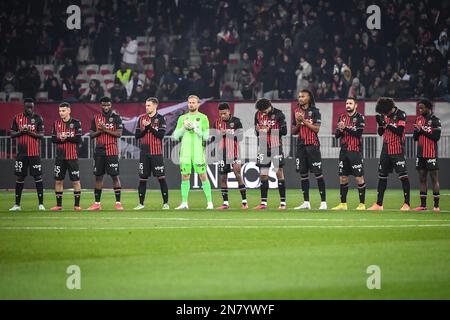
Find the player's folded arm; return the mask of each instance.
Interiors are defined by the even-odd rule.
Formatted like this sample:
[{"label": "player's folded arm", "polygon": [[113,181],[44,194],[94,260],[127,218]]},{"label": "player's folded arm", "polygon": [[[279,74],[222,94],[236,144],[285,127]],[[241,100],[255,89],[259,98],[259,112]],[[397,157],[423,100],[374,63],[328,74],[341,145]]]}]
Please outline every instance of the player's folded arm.
[{"label": "player's folded arm", "polygon": [[357,129],[355,130],[351,129],[347,127],[344,129],[350,136],[357,137],[361,137],[363,133],[364,128],[362,127],[355,128]]},{"label": "player's folded arm", "polygon": [[441,132],[440,128],[434,128],[431,133],[427,132],[422,130],[421,133],[428,138],[434,141],[438,141],[439,140],[441,136]]}]

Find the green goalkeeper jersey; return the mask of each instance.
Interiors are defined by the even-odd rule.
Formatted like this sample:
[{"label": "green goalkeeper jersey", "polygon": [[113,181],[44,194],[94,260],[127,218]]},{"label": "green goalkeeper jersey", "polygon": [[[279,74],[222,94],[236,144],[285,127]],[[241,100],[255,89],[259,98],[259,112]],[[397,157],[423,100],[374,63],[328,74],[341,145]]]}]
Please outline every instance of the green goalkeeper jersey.
[{"label": "green goalkeeper jersey", "polygon": [[[198,112],[194,114],[187,113],[178,117],[177,125],[173,135],[176,140],[181,140],[180,157],[180,164],[188,164],[192,163],[197,164],[205,164],[205,143],[209,137],[209,122],[208,118],[205,114]],[[185,129],[184,123],[187,118],[192,123],[193,129],[189,130]]]}]

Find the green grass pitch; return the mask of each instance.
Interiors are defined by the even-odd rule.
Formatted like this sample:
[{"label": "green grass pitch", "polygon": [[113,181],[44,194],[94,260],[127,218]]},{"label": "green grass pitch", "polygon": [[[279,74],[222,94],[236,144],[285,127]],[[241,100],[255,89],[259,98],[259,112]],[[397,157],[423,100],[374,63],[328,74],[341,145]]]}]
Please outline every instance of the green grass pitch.
[{"label": "green grass pitch", "polygon": [[[122,203],[127,210],[121,213],[113,210],[113,192],[104,191],[102,202],[105,211],[92,213],[71,211],[73,200],[72,192],[65,191],[64,202],[67,210],[59,213],[38,212],[35,192],[24,193],[22,207],[24,211],[15,214],[6,211],[13,204],[14,194],[10,192],[0,192],[0,299],[313,299],[450,299],[450,190],[442,190],[441,205],[443,212],[401,213],[402,191],[387,190],[385,208],[392,209],[381,213],[349,211],[345,212],[317,211],[302,212],[289,210],[283,212],[276,210],[279,198],[277,190],[269,190],[269,210],[256,212],[252,210],[205,211],[206,203],[202,191],[190,191],[190,211],[160,211],[161,199],[159,191],[148,192],[146,202],[147,210],[138,212],[131,210],[137,203],[137,192],[124,192]],[[66,271],[69,265],[78,265],[81,271],[81,289],[70,290],[65,286],[69,275]],[[367,285],[367,267],[377,264],[381,271],[381,289],[368,290]],[[300,191],[288,190],[287,202],[289,209],[300,204]],[[328,190],[328,204],[331,208],[339,202],[338,190]],[[171,209],[179,204],[180,192],[173,190],[169,193]],[[240,194],[234,189],[230,194],[231,206],[239,208]],[[259,190],[249,190],[250,207],[258,204]],[[82,207],[90,205],[93,199],[93,192],[83,192]],[[357,204],[356,189],[349,191],[349,206],[352,210]],[[53,192],[47,191],[45,201],[47,209],[55,204]],[[311,201],[314,208],[319,206],[318,192],[313,188]],[[366,204],[372,204],[375,199],[375,190],[369,190]],[[221,202],[220,191],[214,191],[214,203],[217,207]],[[412,206],[418,205],[418,190],[412,192]],[[427,204],[433,205],[430,196]]]}]

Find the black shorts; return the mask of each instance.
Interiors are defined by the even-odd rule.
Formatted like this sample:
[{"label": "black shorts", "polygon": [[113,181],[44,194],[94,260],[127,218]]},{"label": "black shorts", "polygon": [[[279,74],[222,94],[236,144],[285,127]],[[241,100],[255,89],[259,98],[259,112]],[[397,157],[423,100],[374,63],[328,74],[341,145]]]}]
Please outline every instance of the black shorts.
[{"label": "black shorts", "polygon": [[364,170],[362,154],[360,152],[352,151],[341,151],[339,157],[339,176],[348,176],[352,175],[356,177],[360,177],[364,176]]},{"label": "black shorts", "polygon": [[393,172],[394,169],[397,174],[399,174],[407,173],[406,161],[404,156],[403,154],[389,155],[385,152],[382,152],[380,157],[379,164],[379,171],[378,169],[379,174],[386,175]]},{"label": "black shorts", "polygon": [[430,171],[435,170],[439,170],[438,159],[436,158],[427,158],[417,157],[416,160],[416,169],[419,170],[425,170]]},{"label": "black shorts", "polygon": [[42,176],[42,169],[41,160],[39,156],[19,156],[16,158],[15,165],[15,175],[19,177],[25,177],[28,175],[28,171],[29,171],[29,175],[33,177],[38,177]]},{"label": "black shorts", "polygon": [[233,171],[233,166],[236,164],[242,165],[242,161],[238,159],[233,159],[235,160],[223,160],[219,162],[218,169],[220,175],[228,174],[229,173]]},{"label": "black shorts", "polygon": [[143,179],[147,179],[152,172],[154,177],[158,177],[165,176],[165,167],[162,155],[153,155],[145,154],[141,153],[139,163],[139,177]]},{"label": "black shorts", "polygon": [[322,175],[322,165],[320,147],[321,146],[309,145],[307,146],[297,146],[296,163],[296,171],[302,174],[308,174],[309,171],[317,175]]},{"label": "black shorts", "polygon": [[69,173],[69,177],[71,181],[78,181],[80,180],[80,176],[79,165],[78,160],[73,160],[57,159],[55,160],[54,171],[54,176],[55,180],[63,180],[65,179],[66,171],[70,172]]},{"label": "black shorts", "polygon": [[271,163],[273,163],[274,167],[277,168],[283,168],[285,163],[284,155],[282,150],[276,150],[279,151],[274,154],[270,151],[266,152],[268,153],[258,151],[256,165],[261,168],[269,168],[271,167]]},{"label": "black shorts", "polygon": [[97,176],[102,176],[106,173],[111,176],[118,176],[119,174],[119,161],[118,156],[117,156],[116,156],[94,155],[94,175]]}]

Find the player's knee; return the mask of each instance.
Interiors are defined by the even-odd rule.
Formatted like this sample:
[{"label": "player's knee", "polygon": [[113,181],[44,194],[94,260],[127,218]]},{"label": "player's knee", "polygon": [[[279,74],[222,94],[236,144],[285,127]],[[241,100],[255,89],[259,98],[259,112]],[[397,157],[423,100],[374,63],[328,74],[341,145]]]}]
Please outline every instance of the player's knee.
[{"label": "player's knee", "polygon": [[268,179],[268,175],[260,175],[260,180],[263,181],[267,181]]},{"label": "player's knee", "polygon": [[25,179],[25,177],[21,176],[22,177],[18,177],[16,180],[17,183],[24,183]]},{"label": "player's knee", "polygon": [[34,176],[35,183],[36,182],[41,182],[42,180],[42,176],[40,175],[36,176]]},{"label": "player's knee", "polygon": [[300,177],[301,177],[301,180],[309,180],[309,175],[306,173],[302,173]]},{"label": "player's knee", "polygon": [[387,180],[388,176],[387,174],[383,173],[379,173],[378,178],[382,180]]},{"label": "player's knee", "polygon": [[315,173],[315,177],[317,180],[322,179],[323,179],[323,174],[321,173]]},{"label": "player's knee", "polygon": [[399,179],[401,180],[405,180],[409,179],[407,172],[402,172],[398,174]]},{"label": "player's knee", "polygon": [[157,181],[161,182],[165,181],[166,177],[164,176],[160,176],[156,178],[159,180]]},{"label": "player's knee", "polygon": [[[362,176],[358,177],[355,177],[355,179],[357,183],[358,184],[360,185],[365,183],[364,177]],[[347,184],[348,182],[348,176],[347,178]]]},{"label": "player's knee", "polygon": [[[340,176],[340,184],[347,184],[349,180],[348,177],[349,176]],[[358,179],[356,179],[356,180],[359,184]]]}]

